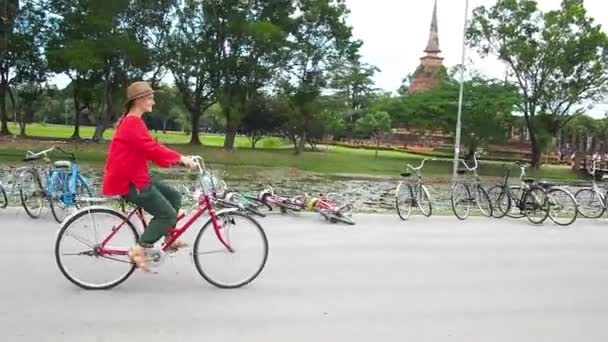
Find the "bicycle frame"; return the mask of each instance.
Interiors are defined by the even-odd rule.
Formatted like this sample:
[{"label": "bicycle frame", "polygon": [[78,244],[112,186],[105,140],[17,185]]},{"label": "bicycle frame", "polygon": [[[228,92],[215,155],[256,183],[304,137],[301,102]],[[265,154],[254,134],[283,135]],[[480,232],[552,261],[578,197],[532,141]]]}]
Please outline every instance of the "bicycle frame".
[{"label": "bicycle frame", "polygon": [[[59,198],[63,203],[69,206],[75,205],[77,201],[78,191],[78,184],[80,183],[90,195],[91,192],[90,185],[80,172],[80,167],[78,163],[72,162],[70,172],[57,168],[53,168],[47,178],[47,192],[51,195],[56,185],[54,181],[59,180],[59,183],[64,185]],[[71,176],[71,179],[68,177]]]}]

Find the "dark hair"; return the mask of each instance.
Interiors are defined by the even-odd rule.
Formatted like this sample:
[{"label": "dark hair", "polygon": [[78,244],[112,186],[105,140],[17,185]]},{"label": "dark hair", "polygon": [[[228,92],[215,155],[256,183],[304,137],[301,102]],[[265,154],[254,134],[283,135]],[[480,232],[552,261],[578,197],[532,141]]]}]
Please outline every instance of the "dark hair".
[{"label": "dark hair", "polygon": [[115,128],[119,128],[118,127],[122,121],[130,111],[133,106],[134,102],[134,100],[131,100],[125,103],[125,111],[116,124]]}]

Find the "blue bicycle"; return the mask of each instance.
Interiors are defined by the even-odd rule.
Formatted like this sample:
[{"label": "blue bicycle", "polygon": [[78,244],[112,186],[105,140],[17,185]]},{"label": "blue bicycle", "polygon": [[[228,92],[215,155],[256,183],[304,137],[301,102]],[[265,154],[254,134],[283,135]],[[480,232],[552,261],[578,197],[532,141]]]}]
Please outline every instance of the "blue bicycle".
[{"label": "blue bicycle", "polygon": [[54,146],[42,152],[35,153],[28,151],[26,155],[25,161],[30,161],[42,158],[48,159],[48,153],[54,150],[58,150],[65,155],[67,160],[61,160],[53,161],[49,169],[45,174],[46,185],[44,189],[46,196],[49,201],[52,214],[56,221],[60,223],[76,209],[80,208],[82,204],[87,202],[85,198],[93,196],[90,184],[86,178],[82,176],[79,165],[74,154],[70,152],[67,152],[58,147]]}]

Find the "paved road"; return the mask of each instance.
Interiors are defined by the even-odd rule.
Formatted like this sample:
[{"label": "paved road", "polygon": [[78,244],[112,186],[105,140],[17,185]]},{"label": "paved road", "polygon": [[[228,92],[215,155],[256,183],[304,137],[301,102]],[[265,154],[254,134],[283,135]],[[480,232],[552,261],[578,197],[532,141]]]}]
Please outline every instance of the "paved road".
[{"label": "paved road", "polygon": [[207,284],[197,273],[186,252],[167,261],[159,275],[136,274],[120,286],[110,291],[86,291],[78,289],[61,276],[54,262],[52,248],[57,226],[49,217],[34,221],[14,209],[0,212],[0,224],[3,234],[0,244],[0,332],[3,341],[296,341],[518,341],[608,341],[608,221],[578,222],[567,230],[550,224],[535,228],[524,221],[473,219],[463,222],[450,217],[427,218],[416,217],[403,224],[392,215],[358,216],[356,227],[329,225],[314,216],[274,217],[264,219],[271,247],[269,262],[262,275],[248,287],[237,290],[219,290]]}]

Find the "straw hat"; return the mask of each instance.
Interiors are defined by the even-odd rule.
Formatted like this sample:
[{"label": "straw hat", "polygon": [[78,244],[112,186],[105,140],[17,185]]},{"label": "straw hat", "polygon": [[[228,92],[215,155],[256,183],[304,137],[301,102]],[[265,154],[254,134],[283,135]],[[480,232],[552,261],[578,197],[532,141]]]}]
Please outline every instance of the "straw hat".
[{"label": "straw hat", "polygon": [[127,97],[126,102],[127,102],[153,94],[155,91],[151,87],[148,82],[142,81],[138,81],[131,84],[127,89]]}]

